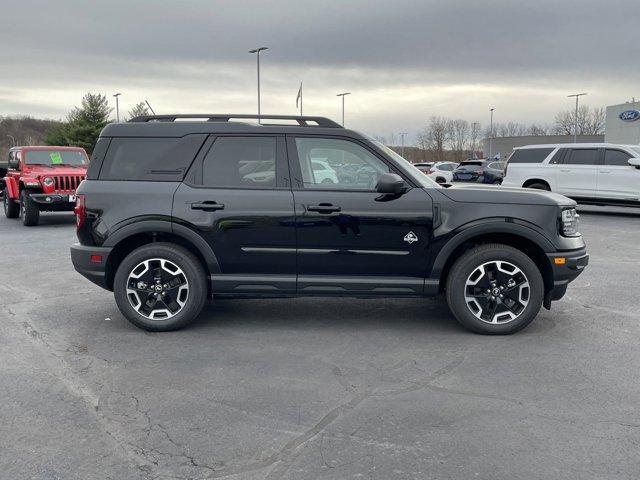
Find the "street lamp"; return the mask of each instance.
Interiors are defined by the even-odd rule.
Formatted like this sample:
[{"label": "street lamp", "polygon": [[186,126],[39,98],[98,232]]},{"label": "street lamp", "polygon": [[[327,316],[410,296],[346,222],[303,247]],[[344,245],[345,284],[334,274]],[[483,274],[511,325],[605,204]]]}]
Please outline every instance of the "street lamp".
[{"label": "street lamp", "polygon": [[344,92],[336,95],[337,96],[342,97],[342,125],[344,128],[345,122],[345,96],[352,94],[349,92]]},{"label": "street lamp", "polygon": [[401,139],[401,155],[404,159],[404,153],[405,139],[405,135],[407,135],[407,132],[402,132],[400,133]]},{"label": "street lamp", "polygon": [[[259,47],[248,52],[248,53],[252,54],[256,54],[257,64],[257,89],[258,111],[258,118],[261,114],[260,97],[260,52],[263,51],[268,50],[268,47]],[[260,118],[257,119],[260,124]]]},{"label": "street lamp", "polygon": [[492,151],[493,131],[493,113],[495,109],[496,108],[491,108],[490,111],[490,126],[489,147],[489,154],[488,158],[491,159],[492,157]]},{"label": "street lamp", "polygon": [[112,96],[115,97],[116,101],[116,119],[119,124],[120,119],[119,114],[119,96],[123,94],[120,93],[117,93]]},{"label": "street lamp", "polygon": [[578,109],[579,97],[587,95],[587,93],[581,93],[577,94],[574,94],[566,96],[569,98],[571,97],[575,97],[575,116],[574,135],[574,143],[577,143],[578,121]]}]

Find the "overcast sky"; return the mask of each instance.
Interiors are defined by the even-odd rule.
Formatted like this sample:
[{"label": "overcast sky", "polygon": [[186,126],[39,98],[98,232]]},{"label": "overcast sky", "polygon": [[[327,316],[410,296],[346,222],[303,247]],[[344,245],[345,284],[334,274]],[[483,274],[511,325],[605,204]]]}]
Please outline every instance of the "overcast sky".
[{"label": "overcast sky", "polygon": [[384,136],[403,131],[414,133],[434,114],[488,123],[488,108],[495,107],[496,121],[552,123],[556,111],[572,107],[568,93],[589,92],[584,101],[591,106],[604,106],[640,97],[640,0],[561,1],[451,0],[340,0],[225,1],[205,0],[58,0],[54,1],[2,0],[0,7],[0,115],[26,114],[46,118],[62,118],[87,91],[111,94],[122,91],[121,111],[147,98],[158,113],[256,112],[255,57],[246,52],[257,46],[271,47],[262,57],[262,112],[295,115],[295,99],[300,81],[304,83],[304,112],[340,119],[340,101],[335,94],[347,90],[346,122],[349,127]]}]

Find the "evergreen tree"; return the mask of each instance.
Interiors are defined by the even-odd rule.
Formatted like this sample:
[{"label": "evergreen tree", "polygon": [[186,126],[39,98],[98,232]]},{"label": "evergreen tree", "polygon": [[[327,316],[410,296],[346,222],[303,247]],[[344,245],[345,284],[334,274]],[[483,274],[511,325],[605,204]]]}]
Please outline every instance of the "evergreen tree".
[{"label": "evergreen tree", "polygon": [[91,155],[101,131],[110,122],[109,117],[112,110],[109,106],[105,95],[88,93],[83,97],[81,107],[76,107],[68,114],[66,122],[59,127],[51,130],[48,134],[45,141],[48,145],[76,146],[84,148],[90,156]]},{"label": "evergreen tree", "polygon": [[145,116],[150,114],[149,110],[145,102],[139,102],[128,112],[129,118],[132,118],[140,116]]}]

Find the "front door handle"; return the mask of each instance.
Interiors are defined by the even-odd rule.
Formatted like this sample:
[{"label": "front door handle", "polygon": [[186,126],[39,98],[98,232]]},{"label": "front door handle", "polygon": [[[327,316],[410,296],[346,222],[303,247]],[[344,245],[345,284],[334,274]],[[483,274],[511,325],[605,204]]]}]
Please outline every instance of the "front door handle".
[{"label": "front door handle", "polygon": [[607,170],[600,170],[599,173],[602,173],[607,174],[612,172],[608,170]]},{"label": "front door handle", "polygon": [[212,211],[221,210],[225,208],[225,204],[219,204],[214,201],[205,201],[203,202],[191,203],[191,209],[196,210],[208,211]]},{"label": "front door handle", "polygon": [[309,205],[307,208],[308,211],[321,213],[322,214],[327,214],[341,211],[341,207],[337,206],[327,203],[322,203],[318,205]]},{"label": "front door handle", "polygon": [[571,172],[571,170],[569,169],[561,169],[561,172],[566,172],[564,173]]}]

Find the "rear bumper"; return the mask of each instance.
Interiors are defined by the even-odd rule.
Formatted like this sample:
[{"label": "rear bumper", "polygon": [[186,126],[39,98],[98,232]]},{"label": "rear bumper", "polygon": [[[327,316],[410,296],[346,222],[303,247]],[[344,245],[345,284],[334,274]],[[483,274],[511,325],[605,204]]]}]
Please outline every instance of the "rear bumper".
[{"label": "rear bumper", "polygon": [[105,289],[109,289],[105,280],[106,266],[109,255],[112,249],[108,247],[100,247],[84,246],[76,242],[70,247],[72,263],[76,271],[94,283]]},{"label": "rear bumper", "polygon": [[568,284],[580,275],[589,262],[589,256],[586,252],[586,247],[574,250],[547,254],[552,268],[553,276],[553,286],[552,290],[548,292],[545,301],[545,307],[551,300],[558,300],[562,298],[566,292]]},{"label": "rear bumper", "polygon": [[72,193],[71,195],[74,200],[70,200],[70,194],[56,194],[33,193],[29,194],[29,198],[37,205],[40,210],[61,211],[73,211],[75,206],[75,199]]}]

